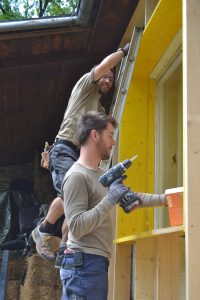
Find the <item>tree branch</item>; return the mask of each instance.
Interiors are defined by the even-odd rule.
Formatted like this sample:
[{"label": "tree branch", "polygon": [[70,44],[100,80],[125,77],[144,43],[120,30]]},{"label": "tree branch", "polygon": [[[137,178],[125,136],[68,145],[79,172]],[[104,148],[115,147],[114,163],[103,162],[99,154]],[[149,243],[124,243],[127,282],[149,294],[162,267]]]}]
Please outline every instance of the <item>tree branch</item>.
[{"label": "tree branch", "polygon": [[39,17],[42,17],[44,14],[48,5],[51,1],[52,0],[45,0],[44,6],[42,9],[42,0],[40,0],[40,8]]},{"label": "tree branch", "polygon": [[0,9],[4,15],[7,14],[7,13],[1,4],[0,5]]}]

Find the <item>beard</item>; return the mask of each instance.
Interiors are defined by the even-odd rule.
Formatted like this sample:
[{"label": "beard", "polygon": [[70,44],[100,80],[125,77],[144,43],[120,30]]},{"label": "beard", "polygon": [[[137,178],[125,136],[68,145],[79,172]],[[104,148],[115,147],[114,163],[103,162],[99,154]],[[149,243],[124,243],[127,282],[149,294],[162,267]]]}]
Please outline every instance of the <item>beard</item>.
[{"label": "beard", "polygon": [[110,86],[104,83],[99,83],[98,88],[100,94],[102,95],[106,94],[110,91],[112,86]]},{"label": "beard", "polygon": [[107,148],[102,140],[103,139],[100,139],[97,145],[97,148],[100,154],[101,158],[101,160],[108,160],[110,156],[111,148],[109,151]]},{"label": "beard", "polygon": [[103,95],[108,93],[110,89],[102,87],[100,89],[99,87],[99,92],[102,96]]}]

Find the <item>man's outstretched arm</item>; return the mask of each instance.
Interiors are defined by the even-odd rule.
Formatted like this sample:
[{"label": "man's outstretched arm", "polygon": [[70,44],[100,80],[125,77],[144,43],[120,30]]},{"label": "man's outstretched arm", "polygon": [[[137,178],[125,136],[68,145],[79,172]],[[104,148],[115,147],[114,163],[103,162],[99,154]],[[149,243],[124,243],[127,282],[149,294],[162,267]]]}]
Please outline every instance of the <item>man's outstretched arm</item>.
[{"label": "man's outstretched arm", "polygon": [[124,48],[119,49],[115,52],[109,55],[105,58],[103,60],[99,65],[95,66],[94,71],[94,81],[96,81],[98,80],[106,73],[120,62],[122,58],[128,54],[128,52],[130,44],[129,43],[124,46]]}]

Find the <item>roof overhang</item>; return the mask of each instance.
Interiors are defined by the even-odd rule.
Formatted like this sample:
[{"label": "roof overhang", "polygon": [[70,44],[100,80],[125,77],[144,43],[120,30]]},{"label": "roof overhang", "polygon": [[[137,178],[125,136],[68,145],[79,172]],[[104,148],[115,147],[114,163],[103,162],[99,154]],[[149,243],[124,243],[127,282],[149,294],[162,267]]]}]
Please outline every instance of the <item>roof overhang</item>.
[{"label": "roof overhang", "polygon": [[69,16],[45,18],[41,18],[25,20],[18,21],[2,22],[0,24],[0,29],[1,33],[4,32],[12,31],[29,30],[44,28],[46,29],[58,27],[77,26],[86,26],[90,24],[93,20],[95,20],[98,9],[100,4],[102,0],[81,0],[79,6],[77,10],[77,15],[73,16]]}]

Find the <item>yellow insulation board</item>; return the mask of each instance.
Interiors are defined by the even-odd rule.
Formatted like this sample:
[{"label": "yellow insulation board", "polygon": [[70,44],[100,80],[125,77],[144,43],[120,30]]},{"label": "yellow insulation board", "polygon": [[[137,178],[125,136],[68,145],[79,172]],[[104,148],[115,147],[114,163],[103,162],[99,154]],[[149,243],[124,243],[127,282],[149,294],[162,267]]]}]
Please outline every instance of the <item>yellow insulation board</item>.
[{"label": "yellow insulation board", "polygon": [[[134,161],[132,167],[129,168],[126,173],[128,176],[125,183],[134,190],[140,192],[154,192],[154,178],[155,126],[155,110],[156,88],[156,82],[148,77],[164,52],[175,35],[181,27],[182,21],[182,0],[163,0],[158,2],[157,6],[143,33],[130,86],[122,119],[120,126],[120,153],[119,157],[120,161],[131,157],[138,153],[138,158]],[[129,214],[125,214],[121,208],[118,208],[117,215],[117,240],[131,235],[135,236],[147,231],[153,230],[154,226],[153,217],[153,208],[141,208],[134,211]]]},{"label": "yellow insulation board", "polygon": [[[131,190],[140,191],[152,192],[154,187],[154,135],[155,85],[155,81],[145,78],[134,78],[134,84],[131,82],[125,108],[120,130],[120,161],[138,154],[138,158],[134,161],[132,166],[128,169],[126,173],[128,176],[125,183],[133,189]],[[138,209],[129,214],[125,214],[120,207],[118,213],[118,219],[117,234],[118,238],[125,236],[139,233],[145,231],[151,230],[153,227],[153,212],[152,208],[144,209]]]},{"label": "yellow insulation board", "polygon": [[171,41],[182,25],[182,0],[161,0],[156,7],[144,31],[140,44],[139,50],[136,61],[133,75],[143,77],[149,76],[158,61],[165,51]]}]

